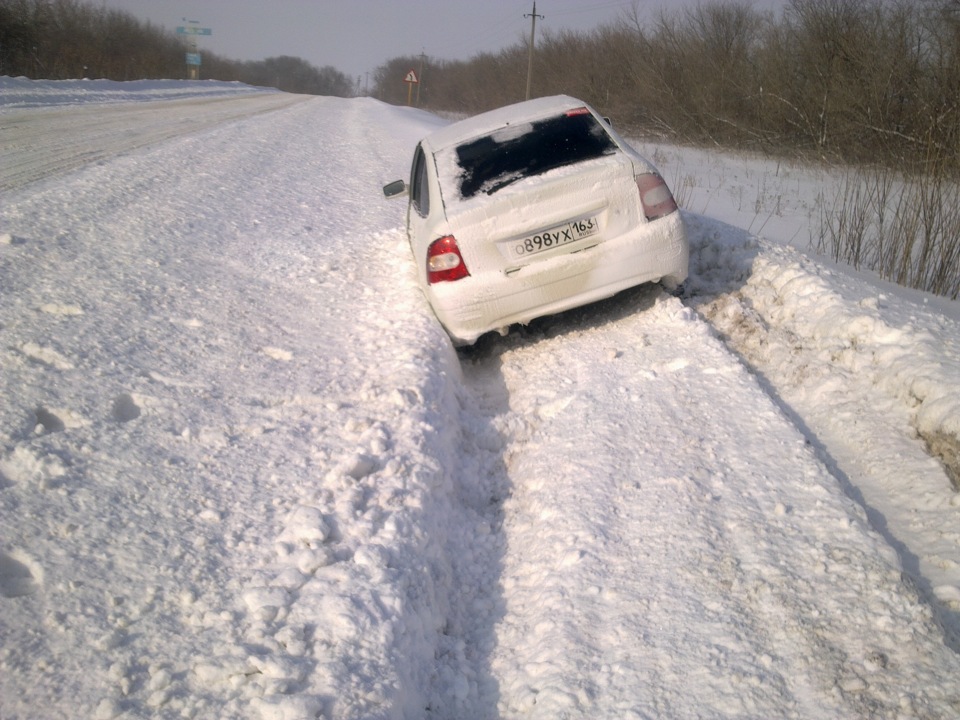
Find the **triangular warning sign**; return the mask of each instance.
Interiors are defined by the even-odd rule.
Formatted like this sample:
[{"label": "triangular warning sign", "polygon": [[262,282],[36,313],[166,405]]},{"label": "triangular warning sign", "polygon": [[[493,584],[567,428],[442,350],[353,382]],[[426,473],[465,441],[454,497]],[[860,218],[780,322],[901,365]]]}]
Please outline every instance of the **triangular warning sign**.
[{"label": "triangular warning sign", "polygon": [[410,69],[405,77],[404,82],[411,83],[420,83],[416,73],[414,69]]}]

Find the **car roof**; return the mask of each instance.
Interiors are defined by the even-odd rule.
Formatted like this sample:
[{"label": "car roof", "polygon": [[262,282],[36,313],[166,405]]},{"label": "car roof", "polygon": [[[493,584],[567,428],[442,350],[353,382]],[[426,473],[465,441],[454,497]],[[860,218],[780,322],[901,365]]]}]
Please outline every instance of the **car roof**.
[{"label": "car roof", "polygon": [[571,109],[589,107],[585,102],[566,95],[557,95],[522,102],[506,106],[467,118],[444,127],[430,134],[423,140],[423,144],[434,152],[478,137],[510,124],[526,122],[560,114]]}]

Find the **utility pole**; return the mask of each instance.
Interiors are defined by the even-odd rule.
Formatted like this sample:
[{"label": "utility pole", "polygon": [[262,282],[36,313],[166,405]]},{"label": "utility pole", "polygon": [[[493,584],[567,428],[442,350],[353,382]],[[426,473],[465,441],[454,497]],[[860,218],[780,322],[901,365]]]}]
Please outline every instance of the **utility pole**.
[{"label": "utility pole", "polygon": [[536,21],[538,17],[544,20],[544,16],[536,14],[536,4],[534,0],[532,14],[525,14],[524,17],[531,17],[531,33],[529,46],[528,67],[526,89],[526,99],[530,100],[533,61]]}]

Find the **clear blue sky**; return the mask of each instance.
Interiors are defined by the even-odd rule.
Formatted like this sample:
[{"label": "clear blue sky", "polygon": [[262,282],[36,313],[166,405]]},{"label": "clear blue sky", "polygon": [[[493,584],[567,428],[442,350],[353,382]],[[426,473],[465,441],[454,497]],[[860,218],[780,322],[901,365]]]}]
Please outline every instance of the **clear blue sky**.
[{"label": "clear blue sky", "polygon": [[[299,57],[318,67],[332,66],[357,80],[395,56],[426,54],[429,58],[465,60],[482,51],[496,51],[529,36],[532,0],[89,0],[111,8],[123,9],[138,18],[174,30],[186,18],[212,30],[212,36],[198,39],[199,51],[207,50],[233,60],[258,60],[282,54]],[[545,17],[537,23],[537,33],[570,29],[588,30],[602,24],[611,24],[633,10],[633,0],[537,0],[537,13]],[[640,16],[653,17],[660,11],[697,5],[700,0],[640,0]],[[757,7],[780,6],[783,0],[756,0]]]}]

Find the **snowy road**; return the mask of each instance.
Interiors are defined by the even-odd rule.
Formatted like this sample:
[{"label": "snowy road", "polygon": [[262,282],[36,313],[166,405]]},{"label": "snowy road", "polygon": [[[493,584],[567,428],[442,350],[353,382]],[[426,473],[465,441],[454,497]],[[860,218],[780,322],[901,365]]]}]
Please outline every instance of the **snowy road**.
[{"label": "snowy road", "polygon": [[184,100],[169,100],[146,103],[131,103],[105,107],[98,104],[68,107],[44,106],[11,114],[0,114],[0,192],[138,148],[221,124],[230,120],[282,108],[303,100],[303,96],[275,93],[259,93]]},{"label": "snowy road", "polygon": [[[403,206],[380,198],[380,184],[406,174],[412,144],[441,119],[369,100],[252,95],[233,101],[171,103],[159,90],[151,102],[69,108],[0,108],[0,131],[62,138],[48,154],[6,139],[0,227],[0,718],[57,717],[417,718],[952,717],[960,713],[960,660],[946,637],[960,606],[960,508],[943,467],[909,430],[939,407],[936,429],[952,431],[959,326],[953,318],[891,298],[856,306],[860,348],[881,337],[889,366],[914,387],[911,403],[888,401],[883,418],[904,467],[897,474],[926,505],[900,528],[895,512],[850,486],[860,473],[829,439],[829,418],[796,414],[819,396],[801,382],[840,359],[857,368],[848,346],[819,328],[781,357],[778,330],[757,344],[769,287],[789,299],[789,280],[806,291],[830,278],[789,253],[768,252],[721,223],[691,214],[700,261],[686,302],[648,286],[455,353],[417,290],[400,224]],[[161,137],[134,110],[149,107],[189,109],[191,128]],[[788,379],[755,375],[724,343],[720,330],[751,360],[777,357]],[[851,378],[838,406],[872,432],[881,422],[857,410],[859,385]],[[929,340],[923,384],[896,364]],[[896,310],[914,318],[898,335],[863,318]],[[112,149],[84,129],[88,113],[120,138]],[[868,392],[897,397],[894,378],[876,368]],[[936,553],[911,541],[936,533]],[[843,278],[821,294],[852,292]],[[805,372],[787,365],[784,357],[806,358]]]}]

